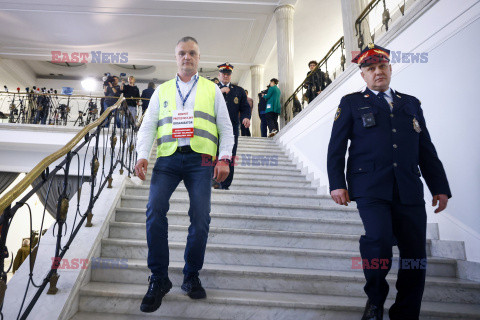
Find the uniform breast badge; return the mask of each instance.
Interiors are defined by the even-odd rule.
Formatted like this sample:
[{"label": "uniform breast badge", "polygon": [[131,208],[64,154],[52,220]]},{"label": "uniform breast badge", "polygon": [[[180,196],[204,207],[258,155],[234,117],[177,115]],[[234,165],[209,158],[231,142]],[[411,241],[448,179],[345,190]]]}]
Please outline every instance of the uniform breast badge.
[{"label": "uniform breast badge", "polygon": [[238,97],[235,97],[234,99],[234,103],[237,104],[239,103],[239,101]]},{"label": "uniform breast badge", "polygon": [[419,133],[422,131],[418,121],[415,117],[413,120],[413,127],[416,132]]}]

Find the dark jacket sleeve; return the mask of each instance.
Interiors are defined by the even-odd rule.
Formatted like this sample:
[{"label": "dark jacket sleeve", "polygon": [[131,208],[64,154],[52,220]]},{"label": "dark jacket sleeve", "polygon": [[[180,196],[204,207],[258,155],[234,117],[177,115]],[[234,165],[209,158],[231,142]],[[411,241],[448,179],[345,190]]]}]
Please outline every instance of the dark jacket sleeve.
[{"label": "dark jacket sleeve", "polygon": [[330,190],[343,189],[347,189],[345,178],[345,158],[349,137],[350,139],[353,123],[350,105],[346,101],[345,96],[341,101],[335,117],[332,129],[331,136],[328,148],[327,163],[327,168],[330,187]]},{"label": "dark jacket sleeve", "polygon": [[273,87],[270,87],[267,92],[267,93],[264,97],[264,98],[267,102],[269,98],[274,94],[274,90]]},{"label": "dark jacket sleeve", "polygon": [[250,106],[248,102],[246,94],[242,87],[241,89],[240,96],[239,106],[240,116],[240,121],[244,121],[242,120],[246,118],[250,119],[251,117],[251,113]]},{"label": "dark jacket sleeve", "polygon": [[432,195],[444,194],[451,198],[452,196],[449,185],[443,165],[438,156],[435,148],[431,140],[426,124],[422,109],[419,105],[418,110],[418,119],[421,130],[419,139],[419,163],[422,174]]}]

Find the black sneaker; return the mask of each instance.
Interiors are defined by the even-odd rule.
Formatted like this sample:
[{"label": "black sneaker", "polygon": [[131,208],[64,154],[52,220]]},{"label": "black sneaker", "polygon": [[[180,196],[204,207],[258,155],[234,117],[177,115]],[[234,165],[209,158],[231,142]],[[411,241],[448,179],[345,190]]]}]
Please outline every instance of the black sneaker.
[{"label": "black sneaker", "polygon": [[163,297],[169,292],[172,287],[171,281],[167,278],[159,278],[149,277],[149,285],[148,290],[143,299],[140,307],[140,311],[149,313],[156,311],[160,307]]},{"label": "black sneaker", "polygon": [[198,276],[192,276],[188,277],[185,277],[182,285],[181,288],[191,299],[202,299],[206,298],[206,293],[204,289],[201,284],[201,282]]}]

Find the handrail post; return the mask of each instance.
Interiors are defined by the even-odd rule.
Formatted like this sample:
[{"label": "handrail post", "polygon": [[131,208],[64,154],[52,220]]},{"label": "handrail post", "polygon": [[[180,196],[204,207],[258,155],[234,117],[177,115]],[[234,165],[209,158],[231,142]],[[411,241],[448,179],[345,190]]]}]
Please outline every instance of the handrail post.
[{"label": "handrail post", "polygon": [[10,204],[4,211],[2,216],[0,228],[0,312],[3,308],[3,305],[5,293],[7,288],[7,272],[4,270],[5,266],[4,261],[8,256],[8,252],[6,246],[6,240],[8,232],[9,226],[9,221],[12,216]]},{"label": "handrail post", "polygon": [[99,167],[98,155],[99,141],[102,128],[101,126],[98,126],[95,133],[96,137],[95,138],[95,144],[93,152],[93,155],[91,163],[91,186],[89,203],[88,208],[86,213],[87,215],[87,221],[84,227],[92,227],[93,225],[92,223],[93,213],[92,211],[94,203],[94,192],[96,184],[96,180],[97,174]]},{"label": "handrail post", "polygon": [[112,183],[113,179],[112,175],[113,175],[114,162],[115,148],[117,140],[116,133],[116,128],[119,121],[119,109],[118,107],[115,111],[114,116],[115,118],[112,133],[110,140],[111,140],[111,156],[110,167],[108,177],[108,184],[107,188],[112,188]]},{"label": "handrail post", "polygon": [[58,225],[58,229],[57,234],[54,263],[52,264],[53,272],[49,280],[50,282],[50,286],[47,294],[53,295],[57,293],[58,289],[56,286],[59,276],[57,270],[61,262],[59,258],[60,256],[63,227],[66,221],[68,210],[69,204],[69,200],[67,192],[68,186],[69,170],[72,158],[72,153],[73,152],[69,151],[66,156],[66,160],[64,174],[63,190],[61,194],[58,199],[57,208],[56,221]]}]

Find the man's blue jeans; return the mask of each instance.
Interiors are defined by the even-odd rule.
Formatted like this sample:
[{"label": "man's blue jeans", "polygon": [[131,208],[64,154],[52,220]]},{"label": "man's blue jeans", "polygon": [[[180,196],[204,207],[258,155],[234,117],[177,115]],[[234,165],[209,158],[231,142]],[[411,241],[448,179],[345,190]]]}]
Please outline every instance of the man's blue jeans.
[{"label": "man's blue jeans", "polygon": [[169,209],[169,199],[181,180],[183,180],[190,198],[190,207],[188,212],[190,219],[190,226],[188,230],[187,242],[184,256],[185,264],[183,271],[185,276],[198,276],[199,272],[203,266],[205,252],[209,229],[211,204],[211,181],[213,174],[213,166],[202,164],[202,154],[193,152],[189,153],[182,153],[176,152],[170,156],[157,158],[153,171],[146,214],[146,226],[148,249],[148,266],[153,276],[163,278],[168,276],[169,255],[168,240],[168,224],[167,213]]}]

